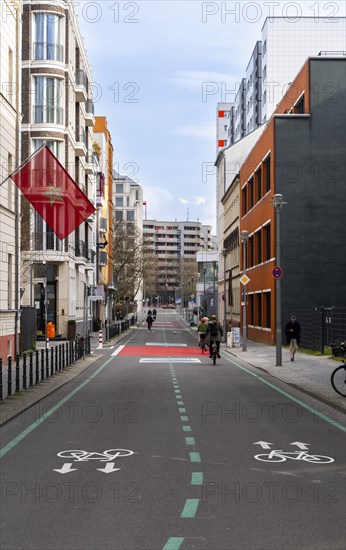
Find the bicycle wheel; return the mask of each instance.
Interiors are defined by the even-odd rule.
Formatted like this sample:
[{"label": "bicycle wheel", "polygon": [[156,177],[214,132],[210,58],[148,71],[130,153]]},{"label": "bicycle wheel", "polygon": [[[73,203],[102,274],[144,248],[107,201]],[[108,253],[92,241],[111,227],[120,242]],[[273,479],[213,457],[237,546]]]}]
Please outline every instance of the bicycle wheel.
[{"label": "bicycle wheel", "polygon": [[344,397],[346,397],[346,365],[341,365],[334,370],[331,376],[331,383],[334,390],[340,395]]},{"label": "bicycle wheel", "polygon": [[[286,458],[281,456],[274,456],[270,458],[269,459],[269,454],[258,454],[260,455],[255,455],[255,458],[258,460],[268,462],[282,462],[286,461]],[[266,458],[261,458],[264,457]]]},{"label": "bicycle wheel", "polygon": [[334,459],[330,457],[319,455],[309,455],[304,457],[303,456],[303,460],[310,463],[329,463],[334,462]]}]

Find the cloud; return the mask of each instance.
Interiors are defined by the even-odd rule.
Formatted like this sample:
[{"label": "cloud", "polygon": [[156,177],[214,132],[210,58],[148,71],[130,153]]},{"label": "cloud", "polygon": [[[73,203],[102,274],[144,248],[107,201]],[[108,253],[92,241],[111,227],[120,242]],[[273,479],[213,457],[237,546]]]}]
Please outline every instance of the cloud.
[{"label": "cloud", "polygon": [[206,198],[204,197],[198,196],[194,196],[195,204],[198,205],[206,204]]},{"label": "cloud", "polygon": [[181,198],[179,198],[178,201],[183,204],[189,204],[189,201],[185,199]]},{"label": "cloud", "polygon": [[239,80],[239,76],[233,76],[228,73],[224,73],[212,71],[184,70],[180,70],[175,73],[176,76],[165,80],[178,86],[179,88],[190,91],[201,91],[203,84],[212,83],[220,86],[222,83],[227,84],[233,83]]},{"label": "cloud", "polygon": [[191,124],[189,125],[184,125],[179,127],[175,130],[172,130],[170,133],[174,135],[178,135],[184,137],[190,137],[200,139],[215,140],[215,124],[211,125],[203,124]]}]

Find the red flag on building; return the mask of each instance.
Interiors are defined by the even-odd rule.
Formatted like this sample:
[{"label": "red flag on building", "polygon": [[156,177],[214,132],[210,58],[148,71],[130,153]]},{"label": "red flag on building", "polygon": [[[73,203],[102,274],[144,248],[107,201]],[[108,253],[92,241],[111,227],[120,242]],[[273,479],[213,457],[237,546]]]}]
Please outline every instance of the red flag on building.
[{"label": "red flag on building", "polygon": [[34,208],[46,222],[59,239],[64,239],[72,232],[95,211],[95,207],[89,200],[47,146],[40,149],[15,173],[10,176]]}]

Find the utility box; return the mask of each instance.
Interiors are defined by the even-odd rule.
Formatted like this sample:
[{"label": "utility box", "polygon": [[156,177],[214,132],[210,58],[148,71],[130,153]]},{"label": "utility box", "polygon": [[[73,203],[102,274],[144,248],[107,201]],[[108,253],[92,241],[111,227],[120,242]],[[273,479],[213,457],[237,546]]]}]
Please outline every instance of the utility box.
[{"label": "utility box", "polygon": [[35,349],[36,343],[36,312],[35,307],[27,306],[23,306],[21,309],[21,351],[23,351],[31,349]]}]

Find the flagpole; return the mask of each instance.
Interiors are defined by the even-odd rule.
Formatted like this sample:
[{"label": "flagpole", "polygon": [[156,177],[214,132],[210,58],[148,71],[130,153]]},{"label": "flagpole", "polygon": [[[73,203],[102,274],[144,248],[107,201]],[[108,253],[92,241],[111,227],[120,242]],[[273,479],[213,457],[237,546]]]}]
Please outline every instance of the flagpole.
[{"label": "flagpole", "polygon": [[10,174],[0,183],[0,187],[1,186],[9,179],[14,175],[30,161],[34,156],[40,152],[42,148],[46,146],[46,144],[45,142],[36,150],[20,165]]}]

